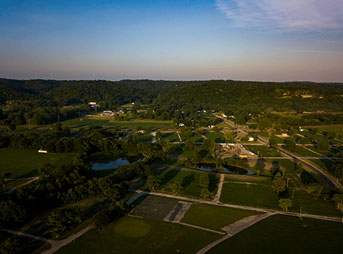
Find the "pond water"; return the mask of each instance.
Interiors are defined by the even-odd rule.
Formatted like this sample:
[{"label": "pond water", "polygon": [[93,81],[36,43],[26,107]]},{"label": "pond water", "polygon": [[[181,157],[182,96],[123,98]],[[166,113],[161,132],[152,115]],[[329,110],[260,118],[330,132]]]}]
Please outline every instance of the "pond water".
[{"label": "pond water", "polygon": [[[121,166],[130,164],[131,162],[129,160],[121,158],[119,158],[119,159],[111,161],[104,163],[93,163],[92,165],[92,169],[95,170],[104,170],[115,169]],[[135,161],[139,161],[141,160],[137,160]]]},{"label": "pond water", "polygon": [[[240,168],[232,166],[228,166],[223,168],[223,171],[233,173],[231,174],[248,175],[253,175],[256,174],[252,171],[247,170]],[[214,164],[203,164],[199,167],[201,171],[211,172],[210,171],[216,170],[216,168]]]}]

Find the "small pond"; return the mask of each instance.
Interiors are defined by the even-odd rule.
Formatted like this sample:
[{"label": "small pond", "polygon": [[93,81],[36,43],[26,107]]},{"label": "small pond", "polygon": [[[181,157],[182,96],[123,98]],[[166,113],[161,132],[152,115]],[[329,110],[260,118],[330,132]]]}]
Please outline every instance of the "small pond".
[{"label": "small pond", "polygon": [[120,158],[118,159],[104,163],[93,163],[92,166],[92,170],[104,170],[115,169],[121,166],[130,164],[130,163],[138,161],[142,161],[142,159],[134,160],[132,161],[131,159],[130,161],[126,159],[122,158]]}]

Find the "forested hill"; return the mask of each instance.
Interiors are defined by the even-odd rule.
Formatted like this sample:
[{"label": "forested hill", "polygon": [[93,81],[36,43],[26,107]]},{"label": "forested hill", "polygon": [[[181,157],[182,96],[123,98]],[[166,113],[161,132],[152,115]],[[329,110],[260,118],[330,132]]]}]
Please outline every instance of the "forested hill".
[{"label": "forested hill", "polygon": [[[164,114],[163,119],[178,118],[181,112],[186,116],[193,114],[200,110],[208,110],[223,111],[229,114],[254,113],[277,111],[294,111],[301,112],[305,111],[316,112],[320,111],[331,112],[343,112],[343,84],[327,84],[299,82],[280,83],[266,82],[222,81],[224,80],[200,81],[156,81],[146,80],[98,81],[66,81],[44,80],[18,80],[0,79],[0,101],[3,113],[12,111],[14,113],[21,111],[20,115],[16,115],[17,119],[22,119],[24,114],[33,110],[48,111],[48,114],[55,114],[55,111],[65,106],[77,105],[87,110],[86,106],[91,100],[100,103],[101,109],[113,109],[127,103],[134,102],[139,105],[143,104],[154,110],[156,118]],[[33,122],[45,122],[36,120]]]}]

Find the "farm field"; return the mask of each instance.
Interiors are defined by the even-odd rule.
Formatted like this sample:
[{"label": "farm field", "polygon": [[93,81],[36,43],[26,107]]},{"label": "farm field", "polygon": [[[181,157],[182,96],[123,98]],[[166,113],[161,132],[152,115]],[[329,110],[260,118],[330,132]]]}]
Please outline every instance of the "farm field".
[{"label": "farm field", "polygon": [[278,198],[276,194],[271,187],[270,180],[258,181],[249,181],[247,177],[245,181],[237,181],[233,179],[231,182],[226,180],[223,186],[221,197],[221,201],[224,203],[228,203],[233,204],[242,205],[265,208],[280,209],[278,205]]},{"label": "farm field", "polygon": [[74,243],[60,249],[57,253],[61,254],[76,253],[112,253],[129,254],[133,253],[138,254],[153,253],[160,254],[185,253],[192,254],[220,237],[220,235],[213,233],[192,228],[176,224],[151,219],[130,217],[126,216],[111,224],[101,231],[92,230],[80,238],[76,239]]},{"label": "farm field", "polygon": [[275,150],[276,149],[265,147],[267,146],[255,145],[245,145],[246,148],[251,151],[255,154],[264,157],[282,157],[282,155]]},{"label": "farm field", "polygon": [[10,178],[25,177],[29,177],[36,176],[38,172],[37,169],[47,163],[54,165],[63,165],[71,163],[75,155],[74,153],[58,153],[38,154],[37,150],[33,150],[13,148],[5,148],[0,150],[0,173],[11,173]]},{"label": "farm field", "polygon": [[182,220],[182,222],[215,230],[219,230],[224,227],[229,225],[245,217],[255,215],[260,213],[253,211],[237,209],[204,204],[193,204],[187,212]]},{"label": "farm field", "polygon": [[[312,219],[303,218],[302,220],[296,217],[291,217],[278,215],[270,217],[262,221],[243,231],[231,238],[218,245],[208,252],[210,254],[219,254],[228,252],[235,254],[252,254],[259,250],[259,253],[272,253],[287,254],[292,253],[296,254],[311,253],[315,254],[326,253],[330,254],[343,253],[343,242],[340,240],[343,239],[343,224],[334,222],[323,221]],[[249,244],[245,243],[249,240]]]}]

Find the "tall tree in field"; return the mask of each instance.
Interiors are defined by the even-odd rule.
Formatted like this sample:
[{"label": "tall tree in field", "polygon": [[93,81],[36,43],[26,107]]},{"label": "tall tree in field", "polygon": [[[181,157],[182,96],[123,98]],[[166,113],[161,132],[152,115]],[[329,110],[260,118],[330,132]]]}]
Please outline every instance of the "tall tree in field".
[{"label": "tall tree in field", "polygon": [[291,199],[287,198],[285,199],[280,199],[279,201],[279,205],[283,210],[287,212],[289,208],[293,206],[293,203]]},{"label": "tall tree in field", "polygon": [[336,208],[341,211],[343,212],[343,194],[335,194],[332,199],[332,201],[334,201],[336,205]]},{"label": "tall tree in field", "polygon": [[181,186],[180,182],[174,182],[170,184],[169,187],[174,194],[178,194],[180,193],[182,189],[182,184]]},{"label": "tall tree in field", "polygon": [[207,189],[209,185],[209,178],[208,174],[203,173],[205,174],[201,174],[199,181],[199,183],[200,187],[205,188]]},{"label": "tall tree in field", "polygon": [[274,191],[278,194],[284,191],[285,191],[286,187],[286,183],[280,172],[278,172],[275,176],[272,183],[272,187]]},{"label": "tall tree in field", "polygon": [[200,196],[204,199],[209,199],[209,198],[211,195],[210,191],[206,188],[202,188],[201,191]]},{"label": "tall tree in field", "polygon": [[152,175],[150,175],[147,180],[147,184],[148,188],[152,191],[154,191],[159,188],[160,184],[161,184],[160,181],[159,177]]}]

